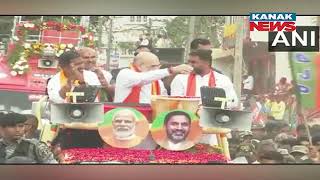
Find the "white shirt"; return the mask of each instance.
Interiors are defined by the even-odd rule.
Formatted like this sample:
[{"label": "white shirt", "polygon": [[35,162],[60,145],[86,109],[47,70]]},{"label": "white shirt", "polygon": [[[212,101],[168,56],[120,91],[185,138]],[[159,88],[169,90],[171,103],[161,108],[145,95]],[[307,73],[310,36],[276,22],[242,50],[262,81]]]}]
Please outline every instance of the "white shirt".
[{"label": "white shirt", "polygon": [[[61,88],[60,77],[60,72],[55,75],[49,80],[47,90],[48,90],[49,100],[55,103],[62,103],[66,101],[60,96],[59,92],[62,87]],[[84,70],[83,72],[84,78],[85,83],[86,83],[89,85],[101,85],[97,76],[94,72]],[[73,89],[74,87],[70,88]]]},{"label": "white shirt", "polygon": [[248,76],[247,79],[243,80],[244,87],[243,88],[248,90],[252,90],[254,85],[254,81],[253,76]]},{"label": "white shirt", "polygon": [[169,140],[168,143],[168,147],[166,147],[170,150],[184,150],[182,149],[186,147],[183,146],[186,146],[182,144],[184,143],[174,143]]},{"label": "white shirt", "polygon": [[158,80],[159,80],[160,90],[160,94],[163,95],[167,95],[167,92],[161,79],[169,75],[168,69],[162,69],[145,72],[136,72],[130,69],[127,68],[120,71],[117,77],[115,87],[115,93],[114,102],[122,103],[127,97],[131,92],[131,91],[134,86],[141,85],[141,89],[139,103],[143,103],[150,104],[151,102],[151,86],[153,81]]},{"label": "white shirt", "polygon": [[[231,101],[227,103],[227,107],[230,108],[239,106],[238,105],[238,98],[234,89],[234,87],[230,79],[226,76],[222,74],[215,72],[214,73],[216,86],[217,88],[221,88],[225,90],[226,96],[226,97]],[[186,96],[189,74],[185,75],[186,74],[178,74],[173,80],[171,84],[171,96]],[[196,75],[196,91],[195,95],[198,97],[201,97],[200,87],[204,86],[208,86],[209,82],[210,73],[208,73],[208,74],[202,77],[200,75]]]},{"label": "white shirt", "polygon": [[104,76],[104,77],[108,83],[109,84],[110,84],[112,77],[111,73],[103,69],[101,70]]}]

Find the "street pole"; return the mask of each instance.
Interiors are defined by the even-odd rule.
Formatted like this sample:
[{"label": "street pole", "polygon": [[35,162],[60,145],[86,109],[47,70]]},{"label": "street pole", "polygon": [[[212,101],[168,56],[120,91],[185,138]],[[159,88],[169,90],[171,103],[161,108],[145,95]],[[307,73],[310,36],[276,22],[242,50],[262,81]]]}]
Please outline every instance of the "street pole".
[{"label": "street pole", "polygon": [[112,43],[112,30],[113,22],[112,17],[109,17],[110,22],[109,23],[109,30],[108,45],[107,55],[106,68],[104,69],[109,70],[110,61],[111,57]]},{"label": "street pole", "polygon": [[98,20],[98,48],[100,49],[102,46],[102,23],[103,19],[102,18],[104,17],[100,16]]},{"label": "street pole", "polygon": [[185,61],[186,62],[187,62],[189,51],[190,53],[190,44],[194,38],[194,32],[195,26],[196,16],[190,16],[189,27],[189,32],[188,30],[189,34],[188,39],[186,46],[185,59],[184,57]]},{"label": "street pole", "polygon": [[233,17],[236,19],[237,27],[236,37],[235,46],[234,72],[233,75],[233,81],[235,88],[236,93],[238,97],[241,97],[241,89],[242,81],[243,57],[243,35],[243,17],[241,16],[235,16],[237,17]]},{"label": "street pole", "polygon": [[152,32],[152,22],[151,18],[149,18],[148,25],[148,32],[150,35],[151,38],[152,36],[151,37]]}]

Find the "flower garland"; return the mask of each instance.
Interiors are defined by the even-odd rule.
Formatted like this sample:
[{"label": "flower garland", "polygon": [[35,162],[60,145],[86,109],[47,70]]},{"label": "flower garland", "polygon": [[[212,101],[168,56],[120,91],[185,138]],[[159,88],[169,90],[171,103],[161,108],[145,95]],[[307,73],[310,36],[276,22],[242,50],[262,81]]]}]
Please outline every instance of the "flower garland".
[{"label": "flower garland", "polygon": [[30,68],[28,62],[29,58],[34,56],[38,57],[45,56],[54,56],[59,57],[63,52],[68,51],[75,47],[71,44],[49,44],[47,43],[43,44],[38,42],[30,43],[25,42],[27,34],[33,31],[53,30],[62,31],[78,31],[82,34],[81,38],[83,39],[84,46],[93,48],[95,45],[93,35],[92,33],[86,33],[85,28],[79,25],[73,24],[72,23],[68,24],[61,23],[53,21],[46,22],[26,22],[17,24],[16,36],[11,37],[15,43],[15,48],[11,53],[8,59],[8,64],[11,69],[11,76],[21,75],[27,72]]},{"label": "flower garland", "polygon": [[221,154],[213,152],[207,152],[203,149],[195,152],[173,151],[166,150],[162,149],[150,151],[148,150],[134,150],[130,149],[110,148],[76,148],[74,149],[69,149],[62,151],[64,157],[63,162],[67,163],[88,162],[113,162],[132,163],[136,164],[151,163],[181,164],[203,164],[212,162],[217,163],[226,163],[227,161],[225,156]]}]

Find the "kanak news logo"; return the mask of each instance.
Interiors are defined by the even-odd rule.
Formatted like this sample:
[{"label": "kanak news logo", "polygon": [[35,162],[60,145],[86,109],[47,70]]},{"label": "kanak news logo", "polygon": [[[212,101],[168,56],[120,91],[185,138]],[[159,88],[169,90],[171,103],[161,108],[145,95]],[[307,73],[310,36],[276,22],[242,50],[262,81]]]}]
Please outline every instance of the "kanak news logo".
[{"label": "kanak news logo", "polygon": [[268,47],[270,52],[284,51],[288,52],[289,51],[298,52],[296,51],[305,52],[312,52],[319,51],[319,26],[296,26],[296,13],[250,13],[250,31],[264,31],[268,32]]}]

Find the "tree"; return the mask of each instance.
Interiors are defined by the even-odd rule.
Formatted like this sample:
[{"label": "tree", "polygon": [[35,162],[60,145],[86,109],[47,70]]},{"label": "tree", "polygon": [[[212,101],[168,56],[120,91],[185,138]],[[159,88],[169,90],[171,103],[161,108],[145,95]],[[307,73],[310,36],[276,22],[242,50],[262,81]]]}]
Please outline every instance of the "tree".
[{"label": "tree", "polygon": [[174,47],[185,47],[186,41],[187,43],[188,33],[188,21],[189,17],[187,16],[179,16],[170,21],[166,20],[166,29],[168,37],[172,40],[172,43]]},{"label": "tree", "polygon": [[[194,37],[197,38],[208,38],[211,42],[214,48],[215,47],[219,47],[221,44],[222,35],[223,31],[223,28],[225,21],[223,16],[198,16],[196,19]],[[186,47],[189,32],[188,31],[189,21],[190,17],[188,16],[178,16],[171,21],[167,21],[166,24],[166,30],[168,34],[168,36],[172,41],[174,46],[177,47]]]}]

